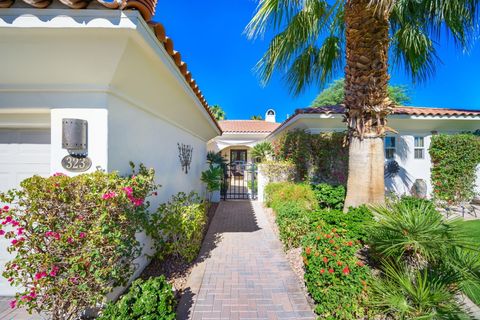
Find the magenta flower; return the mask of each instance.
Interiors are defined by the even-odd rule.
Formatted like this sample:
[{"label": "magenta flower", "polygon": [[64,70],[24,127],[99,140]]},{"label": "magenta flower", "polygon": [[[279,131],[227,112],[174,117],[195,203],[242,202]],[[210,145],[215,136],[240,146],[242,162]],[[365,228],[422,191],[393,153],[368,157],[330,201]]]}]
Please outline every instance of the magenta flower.
[{"label": "magenta flower", "polygon": [[11,242],[12,245],[14,246],[19,243],[19,240],[15,239],[14,238]]},{"label": "magenta flower", "polygon": [[36,280],[39,280],[47,276],[47,273],[43,271],[41,272],[37,272],[34,277],[35,277]]},{"label": "magenta flower", "polygon": [[71,277],[70,280],[73,284],[77,285],[78,283],[78,277]]},{"label": "magenta flower", "polygon": [[11,216],[7,216],[4,221],[5,223],[2,224],[10,223],[14,220],[13,219]]},{"label": "magenta flower", "polygon": [[57,274],[59,270],[59,267],[58,266],[54,266],[51,270],[50,272],[50,276],[55,277]]},{"label": "magenta flower", "polygon": [[37,295],[35,291],[33,291],[28,295],[33,299],[34,299],[38,296]]},{"label": "magenta flower", "polygon": [[53,174],[54,177],[61,176],[67,176],[65,174],[60,172],[57,172]]},{"label": "magenta flower", "polygon": [[111,191],[106,193],[102,196],[102,199],[107,200],[115,197],[118,195],[115,192]]},{"label": "magenta flower", "polygon": [[123,189],[127,195],[127,196],[131,196],[133,193],[133,188],[131,187],[124,187]]},{"label": "magenta flower", "polygon": [[25,229],[21,227],[17,229],[17,235],[22,235],[23,234]]},{"label": "magenta flower", "polygon": [[9,282],[13,282],[15,280],[13,278],[9,278],[8,281]]},{"label": "magenta flower", "polygon": [[10,308],[14,309],[16,307],[17,301],[15,300],[11,300],[9,303]]},{"label": "magenta flower", "polygon": [[11,223],[12,225],[12,226],[16,227],[19,226],[19,222],[14,220],[13,219]]},{"label": "magenta flower", "polygon": [[84,232],[80,232],[79,234],[79,238],[83,239],[84,238],[86,237],[86,233]]},{"label": "magenta flower", "polygon": [[60,238],[60,234],[56,232],[51,231],[47,231],[45,234],[46,237],[52,237],[56,239],[57,240],[61,239]]},{"label": "magenta flower", "polygon": [[134,198],[132,201],[134,205],[135,206],[137,207],[143,205],[144,199],[138,198]]},{"label": "magenta flower", "polygon": [[4,211],[8,211],[9,210],[9,206],[4,206],[3,209]]},{"label": "magenta flower", "polygon": [[0,230],[0,236],[3,235],[5,235],[5,231],[4,230]]},{"label": "magenta flower", "polygon": [[67,240],[68,243],[72,244],[74,242],[73,238],[69,237]]}]

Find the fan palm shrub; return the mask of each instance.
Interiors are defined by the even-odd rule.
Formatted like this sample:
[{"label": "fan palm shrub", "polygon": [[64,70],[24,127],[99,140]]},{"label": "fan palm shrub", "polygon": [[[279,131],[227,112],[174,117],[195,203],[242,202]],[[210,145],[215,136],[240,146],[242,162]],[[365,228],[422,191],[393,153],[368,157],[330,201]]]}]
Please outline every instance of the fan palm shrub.
[{"label": "fan palm shrub", "polygon": [[258,162],[263,162],[273,155],[273,148],[270,142],[266,141],[256,144],[252,149],[252,157]]},{"label": "fan palm shrub", "polygon": [[375,218],[367,229],[372,257],[380,262],[381,273],[374,282],[371,293],[372,304],[384,314],[390,315],[392,319],[464,319],[465,315],[457,298],[463,292],[467,292],[480,288],[480,256],[478,250],[463,232],[458,220],[446,220],[429,201],[395,200],[384,205],[371,207]]},{"label": "fan palm shrub", "polygon": [[461,281],[461,277],[451,270],[431,269],[416,270],[412,273],[408,271],[404,266],[390,263],[385,261],[382,266],[383,273],[381,277],[376,279],[371,285],[370,292],[370,302],[373,308],[377,309],[382,315],[384,319],[462,319],[468,318],[463,310],[461,305],[458,301],[458,296],[461,292],[457,284]]},{"label": "fan palm shrub", "polygon": [[466,237],[461,233],[461,229],[455,224],[455,220],[445,220],[439,212],[432,206],[427,203],[414,204],[410,202],[396,201],[383,206],[376,206],[372,208],[375,220],[374,224],[370,231],[370,245],[374,251],[385,257],[408,261],[411,266],[419,267],[428,262],[436,263],[439,259],[443,259],[453,247],[467,247]]},{"label": "fan palm shrub", "polygon": [[388,129],[387,118],[395,106],[388,95],[389,69],[389,54],[396,65],[404,66],[406,72],[416,81],[423,81],[432,76],[438,61],[436,43],[445,35],[461,48],[468,48],[475,34],[478,18],[477,11],[479,0],[260,0],[255,14],[245,30],[250,38],[262,37],[268,28],[276,34],[257,66],[262,82],[268,82],[277,70],[284,73],[285,80],[294,94],[298,94],[310,84],[323,86],[339,72],[345,69],[345,94],[346,120],[349,136],[349,169],[347,193],[344,209],[367,203],[382,203],[384,199],[384,162],[383,137]]}]

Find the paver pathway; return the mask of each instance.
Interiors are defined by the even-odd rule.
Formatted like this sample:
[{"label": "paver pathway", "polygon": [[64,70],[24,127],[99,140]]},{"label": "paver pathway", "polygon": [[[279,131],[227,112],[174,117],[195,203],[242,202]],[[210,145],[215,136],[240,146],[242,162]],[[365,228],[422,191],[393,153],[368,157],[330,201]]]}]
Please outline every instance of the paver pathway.
[{"label": "paver pathway", "polygon": [[178,319],[233,319],[316,319],[309,305],[296,277],[287,261],[280,242],[273,233],[263,209],[259,203],[247,201],[229,201],[220,203],[209,229],[201,251],[199,262],[195,267],[188,281],[189,291],[183,296],[179,309]]}]

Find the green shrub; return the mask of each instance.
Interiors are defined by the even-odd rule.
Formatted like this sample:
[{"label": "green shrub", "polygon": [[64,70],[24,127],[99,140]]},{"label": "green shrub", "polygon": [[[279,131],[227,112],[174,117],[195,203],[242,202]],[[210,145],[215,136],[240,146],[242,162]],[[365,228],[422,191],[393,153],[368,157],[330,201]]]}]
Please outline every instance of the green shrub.
[{"label": "green shrub", "polygon": [[361,206],[356,208],[351,208],[346,214],[342,211],[338,210],[320,210],[316,212],[317,219],[321,219],[327,224],[333,227],[341,228],[345,229],[350,237],[364,241],[367,239],[368,232],[365,226],[372,221],[373,215],[369,209],[365,206]]},{"label": "green shrub", "polygon": [[288,248],[296,247],[300,246],[300,239],[312,230],[307,210],[302,205],[292,201],[288,202],[283,202],[276,207],[276,222],[278,226],[280,239],[284,244]]},{"label": "green shrub", "polygon": [[275,210],[280,204],[287,202],[294,202],[308,210],[315,210],[318,206],[317,201],[314,193],[310,186],[306,184],[296,184],[288,182],[283,182],[281,183],[274,183],[267,185],[265,190],[267,202],[267,205]]},{"label": "green shrub", "polygon": [[455,204],[464,201],[470,200],[474,195],[475,183],[477,166],[480,164],[480,138],[472,134],[462,134],[452,135],[441,134],[432,136],[431,142],[429,150],[432,161],[431,178],[434,191],[434,198],[445,202],[449,204]]},{"label": "green shrub", "polygon": [[174,320],[176,316],[175,309],[176,302],[171,285],[167,283],[164,277],[161,276],[156,278],[152,278],[146,281],[139,279],[133,282],[128,292],[124,295],[115,303],[112,302],[108,304],[102,314],[98,319],[101,320],[133,320],[137,319],[146,320]]},{"label": "green shrub", "polygon": [[0,195],[0,201],[9,205],[0,210],[3,220],[0,226],[1,234],[11,241],[11,245],[7,250],[16,256],[7,263],[3,275],[13,285],[22,287],[20,292],[11,303],[11,307],[20,306],[25,307],[29,310],[48,312],[52,319],[76,319],[84,309],[96,306],[117,285],[125,285],[135,269],[134,260],[141,252],[140,244],[134,236],[142,228],[147,212],[148,202],[143,201],[156,187],[153,182],[154,172],[141,167],[141,171],[138,175],[127,178],[121,177],[116,173],[97,172],[71,177],[59,174],[46,178],[35,176],[22,181],[21,188]]},{"label": "green shrub", "polygon": [[382,257],[387,258],[403,259],[413,266],[418,268],[428,263],[435,263],[445,259],[453,247],[463,247],[467,245],[465,236],[461,232],[459,227],[452,221],[445,220],[439,212],[428,202],[416,203],[409,201],[393,201],[384,206],[377,206],[372,208],[375,218],[375,220],[368,229],[370,247]]},{"label": "green shrub", "polygon": [[172,255],[178,258],[181,258],[188,262],[193,261],[197,256],[201,246],[204,230],[207,222],[206,205],[194,191],[187,195],[181,192],[176,195],[167,203],[160,205],[156,212],[152,213],[150,216],[148,225],[146,229],[148,235],[153,238],[157,258],[163,258],[168,255]]},{"label": "green shrub", "polygon": [[436,209],[435,205],[432,201],[428,199],[424,199],[411,196],[403,196],[397,201],[399,201],[408,206],[415,207],[421,209],[425,207],[429,210],[434,210]]},{"label": "green shrub", "polygon": [[367,284],[370,278],[370,270],[356,256],[357,251],[361,248],[358,240],[348,237],[346,229],[324,227],[318,226],[316,232],[311,233],[303,239],[303,256],[305,268],[305,280],[308,291],[316,303],[315,311],[324,319],[360,319],[365,316],[366,310],[361,301],[366,298]]},{"label": "green shrub", "polygon": [[314,192],[320,208],[327,208],[331,209],[342,210],[344,205],[344,202],[346,194],[346,190],[343,185],[337,186],[333,186],[325,183],[321,183],[323,184],[311,185]]}]

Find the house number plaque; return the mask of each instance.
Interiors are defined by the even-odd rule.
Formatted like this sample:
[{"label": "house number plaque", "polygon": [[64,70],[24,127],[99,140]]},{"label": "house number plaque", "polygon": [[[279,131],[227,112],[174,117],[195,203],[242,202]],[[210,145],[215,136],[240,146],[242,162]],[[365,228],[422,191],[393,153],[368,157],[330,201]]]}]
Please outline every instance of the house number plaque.
[{"label": "house number plaque", "polygon": [[61,163],[63,168],[71,172],[84,172],[88,170],[91,167],[92,163],[91,159],[87,157],[74,157],[70,155],[68,155],[63,158]]}]

